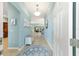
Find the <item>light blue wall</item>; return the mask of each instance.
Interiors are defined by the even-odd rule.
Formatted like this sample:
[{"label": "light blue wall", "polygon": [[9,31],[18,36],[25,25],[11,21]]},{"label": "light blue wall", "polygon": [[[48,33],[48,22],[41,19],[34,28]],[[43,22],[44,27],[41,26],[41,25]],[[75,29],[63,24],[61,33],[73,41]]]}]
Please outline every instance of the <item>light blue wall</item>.
[{"label": "light blue wall", "polygon": [[[18,47],[18,42],[19,44],[18,40],[19,42],[18,36],[19,38],[19,34],[18,29],[19,31],[18,26],[18,21],[20,18],[19,17],[20,13],[19,12],[14,6],[9,3],[8,4],[8,46],[11,47]],[[12,17],[13,19],[14,17],[16,21],[16,25],[12,25],[11,22]]]},{"label": "light blue wall", "polygon": [[[17,6],[15,6],[10,3],[8,3],[8,46],[9,48],[14,47],[15,48],[20,47],[24,45],[24,40],[25,36],[30,34],[31,33],[31,29],[27,28],[24,28],[24,19],[29,20],[29,19],[25,13],[21,10],[19,8],[19,10],[15,7]],[[16,19],[16,24],[14,25],[11,24],[11,19],[14,18]]]},{"label": "light blue wall", "polygon": [[24,41],[24,40],[26,36],[31,34],[31,28],[30,27],[28,28],[29,27],[24,27],[24,19],[31,21],[30,20],[27,16],[26,18],[26,14],[25,16],[24,13],[21,13],[20,16],[20,20],[17,22],[21,23],[19,25],[19,39],[20,39],[19,43],[19,47],[23,46],[25,42]]},{"label": "light blue wall", "polygon": [[44,37],[48,40],[51,45],[53,41],[53,23],[51,15],[49,15],[45,18],[48,20],[48,28],[44,30]]}]

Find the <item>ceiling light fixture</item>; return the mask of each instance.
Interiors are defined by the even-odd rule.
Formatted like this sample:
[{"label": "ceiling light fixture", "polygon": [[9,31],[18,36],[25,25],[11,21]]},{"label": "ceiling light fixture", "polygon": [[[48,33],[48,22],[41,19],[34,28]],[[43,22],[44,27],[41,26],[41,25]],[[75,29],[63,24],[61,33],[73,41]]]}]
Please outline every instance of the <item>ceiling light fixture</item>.
[{"label": "ceiling light fixture", "polygon": [[33,14],[36,16],[40,16],[40,12],[38,11],[37,11]]},{"label": "ceiling light fixture", "polygon": [[35,16],[40,16],[39,7],[38,9],[39,5],[40,4],[36,4],[36,11],[34,13]]}]

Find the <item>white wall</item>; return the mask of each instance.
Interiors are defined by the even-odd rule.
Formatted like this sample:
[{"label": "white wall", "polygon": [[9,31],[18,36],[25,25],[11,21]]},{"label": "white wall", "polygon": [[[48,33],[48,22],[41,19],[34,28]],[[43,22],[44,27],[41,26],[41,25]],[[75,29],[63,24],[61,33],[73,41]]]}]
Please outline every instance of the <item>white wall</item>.
[{"label": "white wall", "polygon": [[[77,2],[76,9],[77,7],[76,12],[76,37],[79,41],[79,2]],[[76,48],[76,55],[79,56],[79,48]]]},{"label": "white wall", "polygon": [[54,28],[53,26],[54,32],[53,30],[54,34],[53,45],[54,50],[53,48],[54,55],[59,56],[63,56],[61,55],[65,56],[69,55],[69,43],[68,30],[68,22],[69,18],[68,20],[69,12],[69,3],[65,2],[62,3],[62,2],[59,3],[58,1],[55,5],[55,6],[52,13],[52,19],[54,26],[53,24]]},{"label": "white wall", "polygon": [[3,4],[4,3],[0,2],[0,37],[4,36],[3,35],[3,28],[2,24],[4,23],[2,23],[3,17],[2,19],[3,15]]},{"label": "white wall", "polygon": [[4,17],[8,17],[8,2],[4,2],[3,5],[3,15]]}]

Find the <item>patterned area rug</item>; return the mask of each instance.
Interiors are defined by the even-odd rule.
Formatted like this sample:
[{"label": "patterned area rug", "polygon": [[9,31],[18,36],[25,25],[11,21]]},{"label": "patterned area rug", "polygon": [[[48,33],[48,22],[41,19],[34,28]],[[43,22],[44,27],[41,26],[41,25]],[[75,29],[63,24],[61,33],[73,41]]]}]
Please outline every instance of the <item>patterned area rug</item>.
[{"label": "patterned area rug", "polygon": [[44,46],[38,45],[33,45],[31,46],[26,46],[19,52],[18,56],[52,56],[52,51],[48,48]]}]

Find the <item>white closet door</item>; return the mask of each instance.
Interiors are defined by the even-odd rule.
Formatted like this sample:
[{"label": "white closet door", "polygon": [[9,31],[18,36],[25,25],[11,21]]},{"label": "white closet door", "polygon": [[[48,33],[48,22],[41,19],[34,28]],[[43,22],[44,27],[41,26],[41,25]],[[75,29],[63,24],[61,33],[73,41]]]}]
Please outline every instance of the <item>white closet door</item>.
[{"label": "white closet door", "polygon": [[54,8],[53,11],[52,15],[53,19],[52,17],[53,21],[53,31],[54,29],[53,34],[54,32],[53,37],[54,37],[53,44],[54,49],[52,50],[54,51],[53,55],[60,56],[69,56],[69,45],[70,47],[69,40],[70,42],[69,38],[70,40],[69,35],[69,15],[70,17],[69,12],[69,7],[70,7],[69,3],[65,2],[61,3],[63,2],[59,3],[60,2],[56,3]]},{"label": "white closet door", "polygon": [[[0,37],[2,40],[3,34],[3,20],[2,22],[3,18],[3,4],[4,3],[0,2]],[[0,45],[0,51],[4,50],[3,49],[3,45],[1,43]],[[3,42],[2,41],[2,43],[3,43]]]},{"label": "white closet door", "polygon": [[3,28],[2,24],[4,23],[2,23],[3,17],[3,4],[4,3],[0,2],[0,37],[4,36],[3,35]]}]

